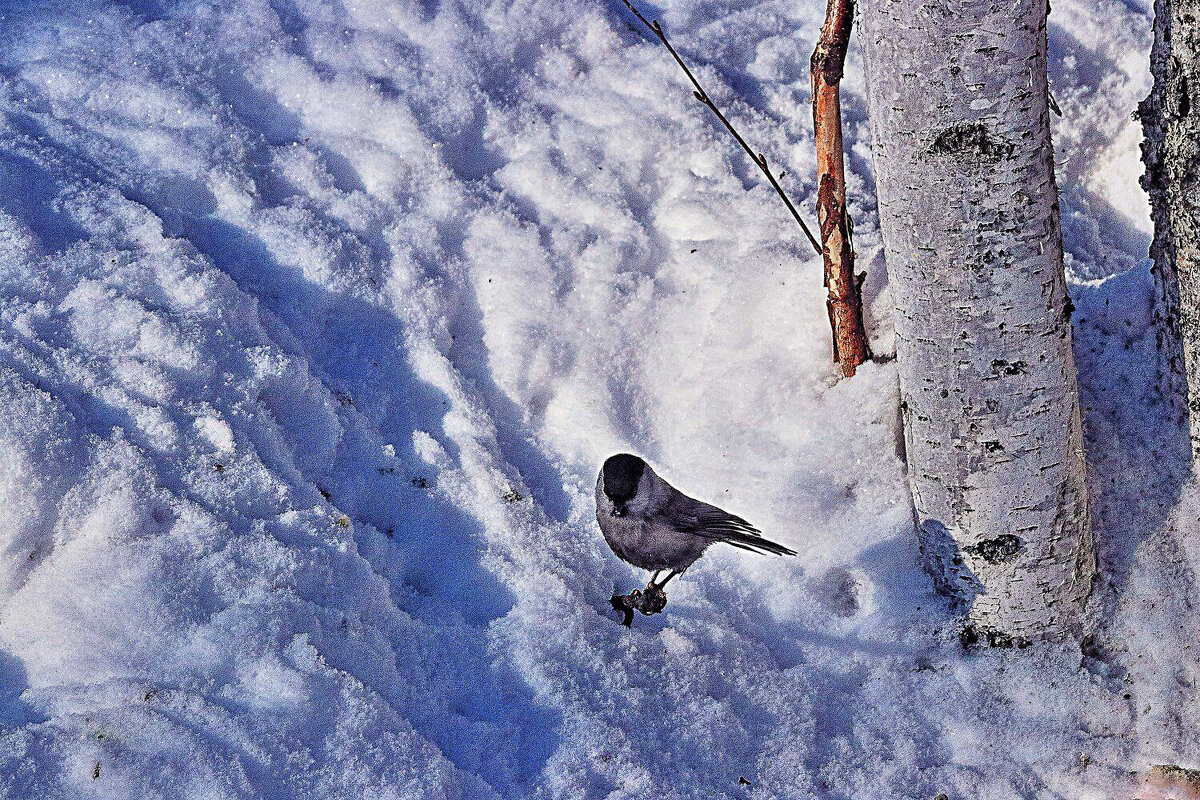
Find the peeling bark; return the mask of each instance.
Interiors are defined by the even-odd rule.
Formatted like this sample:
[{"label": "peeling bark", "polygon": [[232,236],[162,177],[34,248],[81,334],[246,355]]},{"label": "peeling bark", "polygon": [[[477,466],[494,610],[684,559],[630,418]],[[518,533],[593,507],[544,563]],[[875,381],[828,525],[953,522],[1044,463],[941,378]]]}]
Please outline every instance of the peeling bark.
[{"label": "peeling bark", "polygon": [[1156,311],[1159,349],[1163,359],[1164,394],[1176,402],[1187,396],[1186,410],[1180,403],[1180,415],[1189,414],[1193,459],[1200,459],[1200,108],[1200,92],[1200,0],[1155,0],[1155,35],[1151,58],[1154,85],[1151,93],[1138,109],[1146,136],[1142,149],[1146,172],[1141,181],[1150,196],[1155,233],[1150,251],[1160,295]]},{"label": "peeling bark", "polygon": [[938,588],[967,607],[972,639],[1018,645],[1076,630],[1096,564],[1088,514],[1079,401],[1074,368],[1048,110],[1045,0],[924,0],[864,0],[860,29],[865,52],[881,225],[895,307],[896,343],[909,474],[923,556]]},{"label": "peeling bark", "polygon": [[853,377],[858,366],[870,359],[871,354],[865,330],[861,297],[861,277],[855,275],[850,221],[846,206],[843,142],[840,106],[840,85],[853,17],[853,0],[828,0],[827,16],[810,63],[818,182],[817,202],[819,230],[821,239],[828,313],[833,337],[833,359],[840,365],[844,377]]}]

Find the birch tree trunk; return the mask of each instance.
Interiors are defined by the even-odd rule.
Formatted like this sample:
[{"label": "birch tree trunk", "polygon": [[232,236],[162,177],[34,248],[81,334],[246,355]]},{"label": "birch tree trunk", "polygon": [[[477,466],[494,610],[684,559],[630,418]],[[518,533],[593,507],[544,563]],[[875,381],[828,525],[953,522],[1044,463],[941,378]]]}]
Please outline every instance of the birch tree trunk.
[{"label": "birch tree trunk", "polygon": [[1096,565],[1089,522],[1079,402],[1073,359],[1049,121],[1046,69],[1046,0],[863,0],[861,18],[880,218],[895,309],[896,344],[909,473],[923,558],[939,589],[969,608],[967,631],[998,645],[1022,645],[1076,629]]},{"label": "birch tree trunk", "polygon": [[1142,182],[1150,196],[1155,233],[1151,249],[1160,296],[1156,314],[1159,325],[1159,348],[1164,357],[1164,389],[1175,398],[1186,394],[1194,461],[1200,458],[1200,107],[1200,0],[1155,0],[1155,34],[1151,60],[1154,84],[1151,94],[1138,109],[1146,135],[1142,153],[1147,170]]}]

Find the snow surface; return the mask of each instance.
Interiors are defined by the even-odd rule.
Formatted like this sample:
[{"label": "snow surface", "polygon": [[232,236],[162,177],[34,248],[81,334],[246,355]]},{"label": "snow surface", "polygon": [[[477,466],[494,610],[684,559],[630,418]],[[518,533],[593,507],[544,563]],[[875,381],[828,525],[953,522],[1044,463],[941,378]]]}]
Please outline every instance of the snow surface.
[{"label": "snow surface", "polygon": [[[895,368],[885,361],[835,381],[818,262],[752,165],[691,97],[677,68],[615,1],[92,0],[16,0],[0,9],[0,508],[0,791],[4,798],[934,798],[1103,798],[1131,796],[1132,774],[1156,762],[1200,766],[1199,638],[1191,611],[1200,493],[1187,488],[1187,436],[1157,392],[1136,105],[1148,91],[1149,0],[1055,0],[1051,21],[1053,90],[1065,116],[1054,124],[1102,566],[1088,646],[963,653],[954,620],[919,569],[898,436]],[[807,62],[824,9],[819,0],[703,1],[649,7],[744,134],[780,168],[807,217],[814,202]],[[607,599],[646,579],[608,553],[592,518],[594,473],[605,455],[638,451],[681,488],[746,517],[802,555],[785,561],[717,547],[672,587],[667,613],[620,628]],[[850,194],[876,352],[891,351],[888,292],[876,221],[859,52],[852,49],[845,89]]]}]

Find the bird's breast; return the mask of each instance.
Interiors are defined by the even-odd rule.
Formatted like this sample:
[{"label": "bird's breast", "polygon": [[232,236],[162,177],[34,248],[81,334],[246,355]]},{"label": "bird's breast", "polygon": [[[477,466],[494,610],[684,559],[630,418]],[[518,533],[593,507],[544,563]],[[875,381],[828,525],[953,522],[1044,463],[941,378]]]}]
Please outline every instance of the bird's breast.
[{"label": "bird's breast", "polygon": [[652,570],[667,569],[682,569],[696,560],[710,542],[694,535],[683,533],[653,521],[632,516],[615,517],[605,514],[597,517],[606,541],[615,554],[623,560],[640,568]]}]

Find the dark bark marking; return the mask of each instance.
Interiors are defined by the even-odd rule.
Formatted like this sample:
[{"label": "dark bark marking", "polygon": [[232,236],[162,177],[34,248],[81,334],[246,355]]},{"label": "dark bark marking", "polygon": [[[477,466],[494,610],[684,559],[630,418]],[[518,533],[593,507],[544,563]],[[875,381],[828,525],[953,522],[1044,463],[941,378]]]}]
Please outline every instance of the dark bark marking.
[{"label": "dark bark marking", "polygon": [[1008,562],[1021,552],[1024,544],[1020,538],[1012,534],[1003,534],[994,538],[981,541],[974,545],[966,547],[964,551],[973,556],[977,556],[992,565]]},{"label": "dark bark marking", "polygon": [[990,133],[982,123],[973,124],[956,125],[942,131],[933,142],[930,151],[934,156],[948,155],[972,157],[979,162],[994,163],[1011,156],[1014,150],[1014,145]]},{"label": "dark bark marking", "polygon": [[1025,649],[1031,645],[1030,640],[1017,636],[1012,636],[997,630],[973,624],[966,624],[960,633],[960,642],[964,649],[969,649],[982,641],[986,641],[989,646],[997,648],[1010,648]]}]

